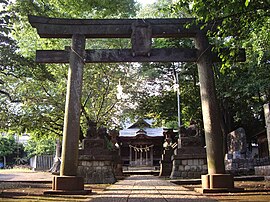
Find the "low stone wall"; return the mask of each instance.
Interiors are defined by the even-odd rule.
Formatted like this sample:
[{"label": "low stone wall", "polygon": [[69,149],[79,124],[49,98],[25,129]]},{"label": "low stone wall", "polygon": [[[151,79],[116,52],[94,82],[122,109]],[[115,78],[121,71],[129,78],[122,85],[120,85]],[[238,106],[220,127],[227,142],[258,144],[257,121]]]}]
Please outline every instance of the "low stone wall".
[{"label": "low stone wall", "polygon": [[234,175],[249,175],[256,174],[255,171],[255,167],[257,166],[261,166],[270,165],[270,158],[268,157],[266,158],[261,158],[249,159],[251,158],[245,159],[229,159],[225,160],[225,166],[226,172],[230,173]]},{"label": "low stone wall", "polygon": [[270,165],[266,165],[268,166],[257,166],[253,167],[255,168],[255,175],[266,176],[270,176]]},{"label": "low stone wall", "polygon": [[202,173],[203,174],[207,174],[207,166],[206,159],[186,159],[180,160],[174,160],[173,163],[173,167],[175,167],[174,172],[171,176],[173,176],[170,178],[174,178],[175,175],[179,177],[179,178],[183,178],[186,179],[186,178],[190,179],[197,178],[201,178]]},{"label": "low stone wall", "polygon": [[108,159],[108,156],[97,156],[93,157],[88,155],[82,155],[79,157],[78,170],[78,176],[84,177],[84,182],[86,183],[99,184],[111,184],[116,182],[116,180],[113,169],[112,160],[112,158]]},{"label": "low stone wall", "polygon": [[176,155],[173,155],[172,159],[173,163],[172,173],[171,174],[170,178],[177,178],[188,179],[201,178],[201,175],[207,174],[207,161],[205,151],[203,148],[180,148],[182,149],[177,149]]}]

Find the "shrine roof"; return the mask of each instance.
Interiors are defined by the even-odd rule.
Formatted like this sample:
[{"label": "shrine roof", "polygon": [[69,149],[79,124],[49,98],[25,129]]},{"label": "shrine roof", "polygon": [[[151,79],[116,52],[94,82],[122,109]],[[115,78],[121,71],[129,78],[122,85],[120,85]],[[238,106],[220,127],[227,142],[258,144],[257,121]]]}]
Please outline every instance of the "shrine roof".
[{"label": "shrine roof", "polygon": [[119,131],[120,134],[118,135],[121,137],[125,136],[130,137],[134,137],[138,134],[135,133],[142,129],[146,132],[146,135],[151,137],[158,136],[163,136],[163,128],[127,128],[129,129],[124,129]]}]

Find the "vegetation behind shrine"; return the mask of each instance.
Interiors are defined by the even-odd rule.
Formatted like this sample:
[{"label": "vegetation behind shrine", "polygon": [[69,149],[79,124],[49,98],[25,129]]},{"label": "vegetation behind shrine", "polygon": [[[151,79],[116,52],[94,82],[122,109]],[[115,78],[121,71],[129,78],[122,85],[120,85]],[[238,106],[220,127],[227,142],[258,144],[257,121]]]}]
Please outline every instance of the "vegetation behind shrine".
[{"label": "vegetation behind shrine", "polygon": [[[239,127],[244,127],[250,141],[252,136],[264,128],[264,121],[262,105],[270,100],[270,50],[270,22],[269,13],[270,5],[269,1],[254,1],[250,0],[228,1],[181,0],[177,1],[167,0],[159,0],[154,4],[143,9],[132,0],[99,1],[51,0],[46,1],[38,0],[26,0],[10,3],[5,0],[1,0],[2,9],[0,13],[0,109],[0,130],[14,134],[28,133],[38,138],[45,136],[61,137],[62,133],[68,65],[51,64],[41,65],[35,63],[35,50],[40,49],[62,49],[70,44],[70,40],[40,39],[37,34],[35,29],[29,25],[27,15],[34,15],[67,18],[140,18],[195,17],[200,21],[218,24],[218,29],[209,34],[210,41],[218,49],[228,46],[231,50],[229,57],[225,55],[220,55],[223,62],[214,64],[216,88],[223,119],[222,127],[225,134]],[[175,72],[179,73],[182,124],[188,125],[191,120],[195,120],[202,127],[202,120],[198,78],[196,64],[173,63],[123,64],[86,64],[84,71],[84,81],[82,103],[81,138],[85,135],[90,121],[111,128],[121,128],[127,119],[133,120],[139,117],[154,119],[159,126],[174,126],[177,121],[177,108],[176,93],[173,89]],[[87,42],[87,48],[130,48],[130,43],[129,39],[91,40]],[[165,39],[155,39],[152,47],[194,47],[193,40]],[[228,60],[235,55],[235,50],[240,47],[246,48],[246,62],[238,63]]]}]

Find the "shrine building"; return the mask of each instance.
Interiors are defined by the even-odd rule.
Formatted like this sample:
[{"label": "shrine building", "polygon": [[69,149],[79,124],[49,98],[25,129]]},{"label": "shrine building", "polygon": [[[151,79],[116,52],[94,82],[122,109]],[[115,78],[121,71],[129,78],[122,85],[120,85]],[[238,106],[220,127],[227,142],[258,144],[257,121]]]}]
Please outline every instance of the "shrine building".
[{"label": "shrine building", "polygon": [[163,150],[164,137],[163,134],[163,128],[152,128],[150,123],[143,119],[139,119],[139,120],[127,128],[119,131],[118,143],[120,148],[120,153],[124,167],[146,167],[144,166],[150,167],[154,166],[157,167],[159,166]]}]

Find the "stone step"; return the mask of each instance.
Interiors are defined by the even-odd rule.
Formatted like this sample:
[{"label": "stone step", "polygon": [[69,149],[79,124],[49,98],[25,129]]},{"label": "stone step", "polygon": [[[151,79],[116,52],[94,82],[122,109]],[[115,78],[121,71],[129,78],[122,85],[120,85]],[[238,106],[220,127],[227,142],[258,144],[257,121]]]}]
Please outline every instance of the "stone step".
[{"label": "stone step", "polygon": [[126,175],[151,175],[158,176],[160,172],[159,170],[131,170],[133,171],[128,170],[127,171],[123,171],[123,174]]},{"label": "stone step", "polygon": [[134,166],[129,166],[128,169],[129,171],[140,170],[156,170],[156,167],[152,166],[136,166],[132,167]]}]

